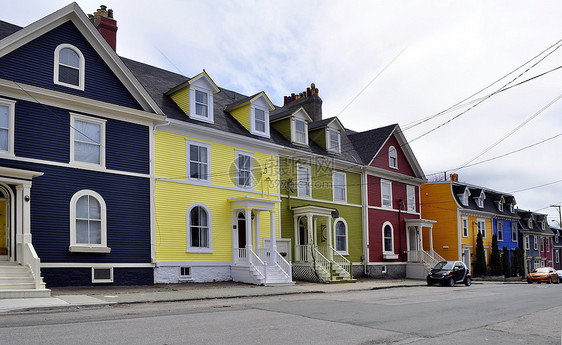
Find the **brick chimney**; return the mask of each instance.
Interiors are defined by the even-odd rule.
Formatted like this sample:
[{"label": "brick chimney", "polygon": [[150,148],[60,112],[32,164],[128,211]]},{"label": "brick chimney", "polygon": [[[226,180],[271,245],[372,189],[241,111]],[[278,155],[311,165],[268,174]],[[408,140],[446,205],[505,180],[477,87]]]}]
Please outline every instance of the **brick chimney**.
[{"label": "brick chimney", "polygon": [[456,182],[458,182],[458,174],[454,173],[453,173],[451,174],[450,175],[450,180]]},{"label": "brick chimney", "polygon": [[284,106],[292,108],[302,106],[307,112],[311,117],[313,121],[317,121],[322,120],[322,100],[319,96],[319,92],[314,83],[312,83],[311,86],[304,91],[298,94],[293,93],[289,96],[284,96]]},{"label": "brick chimney", "polygon": [[89,14],[89,18],[96,28],[102,35],[113,49],[116,52],[116,42],[117,22],[113,18],[113,9],[107,9],[107,6],[101,5],[99,9],[93,14]]}]

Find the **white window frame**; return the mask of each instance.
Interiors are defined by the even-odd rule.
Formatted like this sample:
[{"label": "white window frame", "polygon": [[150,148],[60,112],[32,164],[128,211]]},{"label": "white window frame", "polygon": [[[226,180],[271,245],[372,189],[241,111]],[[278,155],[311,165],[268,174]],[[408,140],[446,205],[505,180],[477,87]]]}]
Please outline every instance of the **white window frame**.
[{"label": "white window frame", "polygon": [[[70,113],[70,164],[72,165],[92,167],[100,167],[105,169],[106,165],[106,120],[78,114]],[[86,122],[100,126],[100,163],[93,163],[75,160],[75,129],[76,127],[75,122],[77,121]]]},{"label": "white window frame", "polygon": [[544,237],[537,237],[539,238],[540,246],[540,252],[545,252],[545,244]]},{"label": "white window frame", "polygon": [[534,219],[530,218],[528,220],[528,225],[529,229],[533,229],[533,220]]},{"label": "white window frame", "polygon": [[[349,246],[348,225],[344,218],[339,217],[341,218],[336,218],[333,223],[333,229],[334,247],[338,253],[342,254],[343,255],[349,255],[348,250]],[[343,250],[337,250],[337,245],[336,226],[338,222],[342,222],[344,224],[345,230],[345,249]]]},{"label": "white window frame", "polygon": [[407,211],[414,212],[416,212],[416,191],[415,186],[409,185],[406,186],[407,198],[406,196],[407,204]]},{"label": "white window frame", "polygon": [[[311,198],[312,196],[312,186],[311,167],[312,166],[308,165],[297,163],[297,196]],[[306,170],[306,176],[302,175],[301,169]],[[308,193],[303,193],[301,186],[304,186],[305,189],[304,192],[308,191]]]},{"label": "white window frame", "polygon": [[[113,283],[114,281],[114,268],[112,267],[92,267],[91,270],[91,282],[94,283]],[[94,274],[95,270],[102,270],[104,269],[108,269],[110,272],[110,278],[108,279],[96,279]]]},{"label": "white window frame", "polygon": [[[393,201],[392,198],[392,182],[388,180],[382,180],[382,178],[380,182],[381,186],[381,206],[385,208],[392,208]],[[389,205],[385,205],[385,198],[384,189],[383,185],[385,185],[388,184],[390,189],[388,199]]]},{"label": "white window frame", "polygon": [[[214,123],[213,100],[213,91],[194,85],[190,85],[189,92],[189,117],[196,120],[204,122]],[[207,94],[207,117],[196,114],[196,90]]]},{"label": "white window frame", "polygon": [[538,250],[539,249],[538,244],[538,236],[534,235],[533,238],[533,246],[534,250]]},{"label": "white window frame", "polygon": [[[332,176],[332,183],[333,201],[336,201],[347,202],[347,174],[341,172],[333,171]],[[337,190],[343,191],[343,198],[339,198],[337,197],[338,193],[336,193],[336,189]],[[337,182],[337,177],[343,177],[343,185]]]},{"label": "white window frame", "polygon": [[[392,225],[389,221],[385,221],[382,226],[381,237],[382,235],[382,244],[383,258],[395,258],[394,233],[394,229]],[[391,230],[391,238],[390,236],[392,250],[387,250],[386,246],[385,245],[385,239],[388,237],[385,237],[385,230],[386,226],[389,226]]]},{"label": "white window frame", "polygon": [[557,249],[553,252],[555,252],[555,263],[560,263],[560,254],[559,249]]},{"label": "white window frame", "polygon": [[[477,231],[482,233],[482,238],[486,238],[486,224],[485,219],[477,219]],[[482,227],[481,225],[482,223]]]},{"label": "white window frame", "polygon": [[[63,86],[79,90],[84,91],[85,79],[85,60],[84,56],[80,50],[76,47],[72,45],[68,44],[61,44],[55,48],[54,55],[54,78],[53,80],[54,84]],[[79,60],[79,76],[78,85],[70,84],[63,82],[59,80],[60,55],[60,51],[64,49],[69,49],[73,51],[78,54]]]},{"label": "white window frame", "polygon": [[503,206],[503,202],[500,200],[498,203],[498,210],[501,212],[503,212],[504,207]]},{"label": "white window frame", "polygon": [[[340,153],[341,151],[341,135],[339,131],[335,129],[326,128],[326,147],[328,152],[336,153]],[[332,145],[331,135],[333,134],[337,135],[337,146],[335,149]]]},{"label": "white window frame", "polygon": [[510,205],[510,212],[513,213],[514,213],[515,210],[514,205],[512,202]]},{"label": "white window frame", "polygon": [[[239,150],[235,150],[235,159],[234,163],[236,170],[236,188],[247,190],[254,190],[254,153],[246,151]],[[241,156],[245,156],[250,157],[250,170],[249,168],[250,176],[249,185],[241,185],[239,177],[240,175],[240,168],[238,165],[238,160]]]},{"label": "white window frame", "polygon": [[[107,210],[105,201],[101,195],[93,190],[80,190],[73,195],[70,201],[70,240],[69,251],[74,252],[110,253],[111,248],[107,247],[107,218],[106,214]],[[76,242],[76,203],[82,196],[90,196],[97,200],[100,205],[100,223],[101,239],[100,244],[84,244]]]},{"label": "white window frame", "polygon": [[[203,203],[195,202],[188,207],[186,215],[187,231],[186,230],[187,235],[186,252],[191,253],[213,253],[212,228],[212,215],[209,207]],[[208,224],[208,247],[195,247],[191,245],[191,212],[195,207],[199,207],[205,210],[207,214]]]},{"label": "white window frame", "polygon": [[14,136],[15,130],[14,132],[15,124],[15,107],[16,101],[0,98],[0,105],[8,107],[8,129],[7,127],[8,135],[8,146],[7,150],[0,150],[0,155],[14,156]]},{"label": "white window frame", "polygon": [[462,225],[463,237],[468,237],[469,231],[468,222],[468,218],[467,216],[463,216],[461,220],[462,221]]},{"label": "white window frame", "polygon": [[[191,140],[187,139],[186,142],[186,170],[187,174],[186,176],[187,180],[198,183],[207,184],[211,183],[211,144],[198,141]],[[191,178],[191,151],[190,149],[192,145],[206,148],[207,152],[207,179],[197,178]]]},{"label": "white window frame", "polygon": [[[306,120],[299,119],[295,117],[291,117],[291,133],[292,143],[297,144],[308,146],[308,124]],[[298,141],[297,138],[297,121],[303,122],[304,124],[304,138],[305,138],[304,142]]]},{"label": "white window frame", "polygon": [[390,146],[388,150],[389,162],[389,167],[391,168],[398,169],[398,162],[397,151],[395,147],[394,146]]},{"label": "white window frame", "polygon": [[469,202],[470,191],[469,193],[468,189],[464,189],[466,190],[462,193],[464,194],[458,194],[458,195],[463,206],[468,206]]},{"label": "white window frame", "polygon": [[514,222],[511,223],[512,238],[512,242],[517,242],[517,224]]},{"label": "white window frame", "polygon": [[497,230],[497,240],[503,242],[503,222],[499,220],[496,222]]},{"label": "white window frame", "polygon": [[550,239],[551,238],[547,237],[545,239],[545,244],[546,252],[548,253],[550,250]]},{"label": "white window frame", "polygon": [[530,250],[530,236],[526,235],[525,237],[524,235],[525,249],[526,250]]},{"label": "white window frame", "polygon": [[[250,132],[255,135],[261,136],[269,138],[270,137],[269,116],[269,110],[264,107],[256,106],[251,104],[250,109]],[[264,130],[263,132],[256,129],[256,123],[257,119],[255,114],[256,110],[260,110],[264,112]]]}]

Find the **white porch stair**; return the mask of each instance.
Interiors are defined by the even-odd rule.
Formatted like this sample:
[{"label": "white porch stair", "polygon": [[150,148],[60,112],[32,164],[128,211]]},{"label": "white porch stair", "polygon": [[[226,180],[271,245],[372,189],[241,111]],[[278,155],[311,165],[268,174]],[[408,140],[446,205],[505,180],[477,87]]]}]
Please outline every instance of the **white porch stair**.
[{"label": "white porch stair", "polygon": [[231,268],[233,280],[252,284],[268,286],[291,286],[296,283],[292,280],[292,271],[291,264],[286,261],[277,251],[272,251],[265,249],[258,250],[259,255],[253,251],[245,248],[235,249],[235,265]]},{"label": "white porch stair", "polygon": [[32,271],[29,267],[20,265],[14,262],[0,261],[0,299],[17,298],[37,298],[50,297],[51,290],[45,288],[45,283],[41,279],[38,290],[35,287],[35,282]]},{"label": "white porch stair", "polygon": [[412,279],[416,279],[425,280],[427,276],[431,270],[439,261],[447,261],[437,253],[431,250],[429,251],[420,250],[416,251],[407,251],[408,261],[406,269],[406,277]]}]

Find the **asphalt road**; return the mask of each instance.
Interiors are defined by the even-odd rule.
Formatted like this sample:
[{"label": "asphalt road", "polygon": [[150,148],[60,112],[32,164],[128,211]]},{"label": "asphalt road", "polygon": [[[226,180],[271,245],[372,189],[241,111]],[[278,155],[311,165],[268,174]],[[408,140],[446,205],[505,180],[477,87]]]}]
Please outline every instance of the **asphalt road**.
[{"label": "asphalt road", "polygon": [[561,344],[562,322],[562,285],[490,284],[475,284],[470,287],[414,287],[367,291],[227,299],[168,303],[153,303],[67,310],[15,313],[0,315],[0,344],[229,344],[413,344]]}]

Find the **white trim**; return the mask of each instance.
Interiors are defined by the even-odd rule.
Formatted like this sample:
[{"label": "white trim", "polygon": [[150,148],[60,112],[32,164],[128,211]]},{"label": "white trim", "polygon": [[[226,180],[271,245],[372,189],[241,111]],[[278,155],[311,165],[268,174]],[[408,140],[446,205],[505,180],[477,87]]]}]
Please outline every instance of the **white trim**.
[{"label": "white trim", "polygon": [[[349,228],[347,223],[345,219],[341,217],[334,219],[332,228],[333,230],[333,239],[334,249],[338,252],[343,255],[349,255]],[[340,222],[344,224],[345,236],[345,249],[343,250],[337,250],[337,238],[336,225],[339,221]]]},{"label": "white trim", "polygon": [[[310,198],[306,197],[291,196],[291,199],[299,200],[303,200],[311,202],[316,202],[330,204],[331,204],[354,207],[362,207],[362,205],[360,204],[353,204],[335,201],[331,201],[327,200]],[[281,194],[279,198],[288,198],[289,196],[285,194]]]},{"label": "white trim", "polygon": [[[308,146],[308,125],[307,121],[303,119],[299,119],[293,116],[292,116],[290,120],[291,134],[291,142],[294,144]],[[304,123],[304,130],[305,142],[298,141],[297,139],[297,135],[296,122],[300,121]]]},{"label": "white trim", "polygon": [[[299,197],[308,198],[312,198],[312,182],[311,167],[312,166],[299,163],[297,163],[296,179],[297,195]],[[301,195],[301,190],[299,185],[304,183],[308,184],[303,187],[308,190],[308,194],[304,193],[306,194]],[[304,176],[302,176],[302,173],[299,173],[300,168],[306,170],[306,176]],[[302,181],[303,183],[301,183],[301,181],[303,177],[307,178],[305,179],[307,180]]]},{"label": "white trim", "polygon": [[[392,225],[389,221],[385,221],[382,226],[381,230],[382,242],[382,246],[383,258],[385,254],[395,255],[394,234],[394,230]],[[386,250],[385,245],[385,235],[384,230],[387,225],[390,226],[391,232],[391,240],[392,250]]]},{"label": "white trim", "polygon": [[107,169],[103,169],[98,166],[73,166],[68,163],[64,163],[49,161],[42,160],[38,159],[17,157],[14,157],[10,160],[16,161],[34,163],[52,166],[85,170],[92,171],[97,171],[112,174],[129,176],[145,178],[150,178],[150,174],[137,173]]},{"label": "white trim", "polygon": [[[191,84],[189,88],[188,93],[189,101],[188,99],[189,109],[189,117],[195,120],[202,121],[200,122],[214,123],[214,114],[213,110],[214,106],[213,101],[213,94],[212,90],[202,87],[198,85]],[[207,94],[207,117],[196,114],[196,91],[198,91]]]},{"label": "white trim", "polygon": [[524,249],[526,250],[530,250],[530,239],[529,235],[525,235],[524,237],[523,235]]},{"label": "white trim", "polygon": [[230,267],[233,263],[232,261],[228,262],[210,262],[188,261],[161,261],[155,263],[154,267],[170,267],[189,266],[193,267],[197,266],[206,267]]},{"label": "white trim", "polygon": [[7,157],[14,157],[14,151],[15,119],[15,109],[16,101],[0,98],[0,105],[8,107],[8,129],[7,127],[8,135],[8,146],[7,150],[0,150],[0,158]]},{"label": "white trim", "polygon": [[[479,218],[478,217],[476,221],[477,223],[477,232],[482,232],[482,238],[486,238],[486,224],[485,219]],[[479,223],[480,224],[483,224],[483,228],[481,229],[478,228]]]},{"label": "white trim", "polygon": [[[80,50],[76,47],[70,44],[61,44],[55,48],[54,55],[54,73],[53,80],[54,84],[63,86],[84,91],[85,85],[85,60],[84,56]],[[78,85],[70,84],[64,82],[59,80],[59,71],[61,63],[60,60],[60,52],[64,49],[68,49],[74,52],[78,55],[79,59],[79,64],[78,71],[79,75],[78,79]]]},{"label": "white trim", "polygon": [[[186,222],[187,226],[186,233],[187,238],[186,247],[186,252],[191,253],[213,253],[212,232],[212,215],[210,210],[208,206],[203,203],[199,202],[195,202],[188,207],[186,214]],[[208,247],[195,247],[191,246],[191,219],[190,215],[191,211],[195,207],[201,207],[206,211],[207,215],[208,225],[207,223],[208,237]]]},{"label": "white trim", "polygon": [[[330,128],[326,128],[326,151],[333,153],[341,153],[341,135],[339,131],[335,129]],[[331,145],[331,137],[330,137],[332,133],[336,133],[337,135],[338,146],[337,149],[332,148]]]},{"label": "white trim", "polygon": [[[94,283],[113,283],[114,281],[114,272],[113,267],[92,267],[91,270],[91,282]],[[94,275],[94,271],[99,269],[109,269],[110,271],[110,278],[108,279],[95,279]]]},{"label": "white trim", "polygon": [[[70,201],[70,238],[69,251],[74,252],[83,252],[106,253],[110,253],[111,248],[107,247],[107,225],[106,206],[105,201],[101,195],[94,191],[85,189],[77,192],[73,195]],[[76,242],[76,203],[82,196],[90,196],[96,199],[100,205],[100,229],[101,235],[100,244],[81,244]]]},{"label": "white trim", "polygon": [[[173,183],[177,183],[191,185],[197,185],[205,187],[221,189],[233,191],[239,191],[237,192],[243,191],[247,193],[257,194],[261,195],[263,193],[260,191],[258,191],[246,189],[242,189],[234,187],[230,187],[210,184],[203,184],[185,180],[179,180],[164,178],[155,177],[155,181],[160,181]],[[279,195],[275,193],[266,193],[267,195],[279,197]]]},{"label": "white trim", "polygon": [[[333,171],[332,172],[332,193],[333,201],[339,201],[345,203],[347,203],[347,174],[343,172]],[[336,196],[336,187],[343,188],[343,199],[337,199]],[[339,186],[336,182],[336,176],[343,176],[343,187]]]},{"label": "white trim", "polygon": [[[503,221],[499,220],[496,220],[496,230],[497,240],[502,242],[504,241],[503,230]],[[500,232],[501,234],[501,239],[500,236]]]},{"label": "white trim", "polygon": [[94,267],[98,268],[98,267],[102,268],[106,267],[125,268],[152,268],[156,266],[152,263],[45,263],[41,262],[41,268],[89,268]]},{"label": "white trim", "polygon": [[406,185],[406,194],[407,208],[406,206],[407,211],[412,212],[416,212],[417,207],[416,200],[416,187],[412,185]]},{"label": "white trim", "polygon": [[[106,156],[105,158],[106,148],[106,120],[83,115],[72,113],[70,113],[70,158],[69,165],[73,166],[99,167],[105,170]],[[92,163],[81,161],[75,160],[75,136],[76,126],[75,122],[77,121],[86,122],[91,124],[100,125],[100,141],[99,145],[100,149],[100,163]]]},{"label": "white trim", "polygon": [[387,207],[383,207],[368,205],[368,209],[378,210],[390,212],[394,212],[398,213],[399,212],[403,214],[408,214],[420,216],[421,214],[418,212],[412,212],[396,209],[392,209]]},{"label": "white trim", "polygon": [[[396,148],[392,145],[388,148],[389,165],[390,168],[397,169],[398,169],[398,156]],[[394,159],[394,162],[392,162],[392,159]]]},{"label": "white trim", "polygon": [[18,82],[17,83],[6,79],[0,79],[0,86],[3,96],[16,98],[20,100],[66,109],[66,110],[80,112],[119,120],[143,125],[147,125],[156,120],[165,120],[165,115],[156,114],[145,111],[109,103],[61,92],[42,88]]},{"label": "white trim", "polygon": [[[211,144],[205,142],[189,139],[186,138],[186,179],[196,184],[200,184],[207,185],[211,183]],[[191,178],[190,163],[190,146],[192,145],[206,148],[207,152],[207,179],[195,178]]]},{"label": "white trim", "polygon": [[[254,105],[254,103],[250,104],[250,133],[260,136],[268,138],[270,137],[269,110],[266,108],[262,106]],[[256,109],[264,112],[264,118],[265,122],[264,127],[265,127],[265,131],[258,131],[255,124],[256,120],[255,113]]]},{"label": "white trim", "polygon": [[[469,235],[469,227],[468,216],[461,216],[461,221],[462,237],[463,237],[467,238]],[[465,233],[465,220],[466,222],[466,236]]]},{"label": "white trim", "polygon": [[[392,187],[392,181],[381,179],[380,180],[381,202],[381,207],[386,208],[392,209],[393,208]],[[383,186],[384,184],[388,184],[390,189],[390,193],[389,197],[390,205],[385,205],[384,202],[384,195]]]},{"label": "white trim", "polygon": [[[236,186],[238,190],[250,191],[254,191],[254,163],[253,152],[246,151],[235,149],[235,178]],[[246,156],[250,158],[250,164],[249,171],[250,175],[249,180],[250,185],[243,185],[239,184],[239,169],[238,162],[240,156]]]}]

